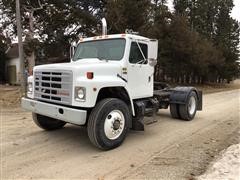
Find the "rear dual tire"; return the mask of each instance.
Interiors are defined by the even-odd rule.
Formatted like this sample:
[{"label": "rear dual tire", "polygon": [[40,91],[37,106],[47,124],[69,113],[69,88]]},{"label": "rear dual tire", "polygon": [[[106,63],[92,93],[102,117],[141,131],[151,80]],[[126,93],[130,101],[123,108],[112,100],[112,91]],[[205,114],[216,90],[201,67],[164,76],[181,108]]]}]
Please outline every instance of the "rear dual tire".
[{"label": "rear dual tire", "polygon": [[191,91],[187,98],[186,104],[170,104],[170,109],[171,115],[173,118],[180,119],[188,121],[192,120],[195,116],[197,109],[198,101],[197,96],[195,91]]}]

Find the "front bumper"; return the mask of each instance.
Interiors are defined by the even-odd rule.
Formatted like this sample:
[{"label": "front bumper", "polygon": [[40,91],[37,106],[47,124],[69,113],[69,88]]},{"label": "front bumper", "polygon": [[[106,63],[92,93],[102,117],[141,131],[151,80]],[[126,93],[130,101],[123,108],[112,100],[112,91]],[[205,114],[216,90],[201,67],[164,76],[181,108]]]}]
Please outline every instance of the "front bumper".
[{"label": "front bumper", "polygon": [[26,98],[22,98],[21,101],[21,105],[24,109],[46,116],[64,121],[70,123],[79,125],[83,125],[86,123],[87,115],[87,111],[78,109],[70,108],[64,106],[51,104],[34,100],[32,99]]}]

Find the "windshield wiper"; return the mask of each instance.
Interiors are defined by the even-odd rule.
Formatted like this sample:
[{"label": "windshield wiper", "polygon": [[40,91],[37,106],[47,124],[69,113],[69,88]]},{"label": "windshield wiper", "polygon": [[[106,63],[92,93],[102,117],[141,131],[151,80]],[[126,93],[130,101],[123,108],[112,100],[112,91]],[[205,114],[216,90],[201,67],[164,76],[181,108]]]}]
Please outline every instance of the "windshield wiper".
[{"label": "windshield wiper", "polygon": [[108,61],[108,59],[104,58],[100,58],[98,57],[96,58],[102,61]]},{"label": "windshield wiper", "polygon": [[76,61],[83,59],[97,59],[101,61],[108,61],[108,59],[96,57],[87,57],[83,58],[78,58],[73,60]]},{"label": "windshield wiper", "polygon": [[75,58],[77,59],[73,59],[73,61],[77,61],[82,59],[84,58]]}]

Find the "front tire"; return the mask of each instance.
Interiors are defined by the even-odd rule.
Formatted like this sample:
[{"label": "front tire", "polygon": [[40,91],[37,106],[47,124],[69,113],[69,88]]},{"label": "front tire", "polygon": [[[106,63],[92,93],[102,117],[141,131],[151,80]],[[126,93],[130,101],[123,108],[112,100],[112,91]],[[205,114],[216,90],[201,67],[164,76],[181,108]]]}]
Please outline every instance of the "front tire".
[{"label": "front tire", "polygon": [[33,121],[34,121],[36,125],[45,130],[54,130],[62,128],[66,123],[67,122],[61,121],[56,119],[41,115],[36,113],[32,113]]},{"label": "front tire", "polygon": [[97,103],[97,104],[90,114],[88,121],[88,127],[87,125],[88,134],[90,141],[97,147],[101,149],[106,150],[112,149],[118,147],[123,142],[125,138],[129,128],[129,124],[131,116],[129,110],[128,105],[127,107],[126,103],[119,99],[113,98],[106,98],[108,99],[104,99]]}]

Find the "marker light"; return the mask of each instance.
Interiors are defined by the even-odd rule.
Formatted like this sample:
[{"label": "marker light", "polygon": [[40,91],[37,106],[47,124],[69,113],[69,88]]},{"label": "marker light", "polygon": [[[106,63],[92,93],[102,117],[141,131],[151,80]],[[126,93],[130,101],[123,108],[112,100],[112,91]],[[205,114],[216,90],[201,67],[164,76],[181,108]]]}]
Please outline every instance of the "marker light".
[{"label": "marker light", "polygon": [[87,72],[87,78],[89,79],[93,79],[94,77],[94,73],[92,72]]}]

